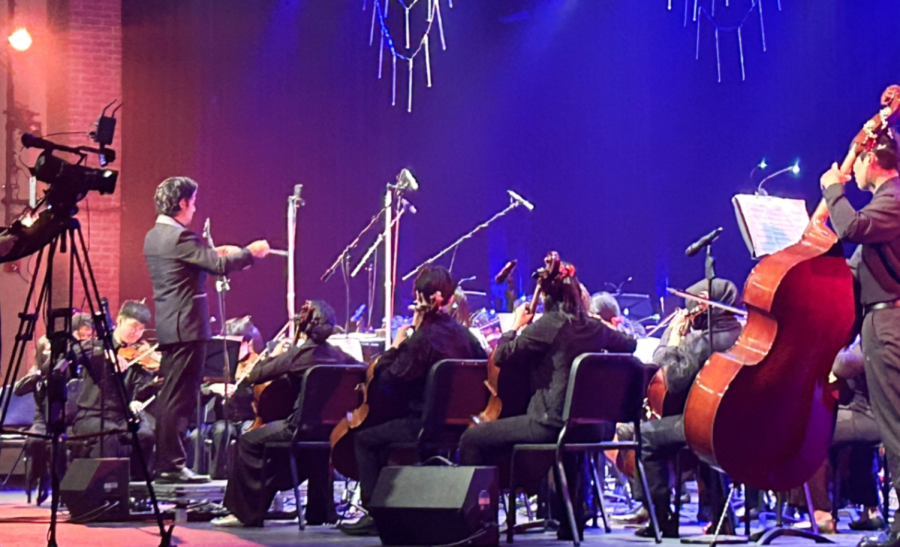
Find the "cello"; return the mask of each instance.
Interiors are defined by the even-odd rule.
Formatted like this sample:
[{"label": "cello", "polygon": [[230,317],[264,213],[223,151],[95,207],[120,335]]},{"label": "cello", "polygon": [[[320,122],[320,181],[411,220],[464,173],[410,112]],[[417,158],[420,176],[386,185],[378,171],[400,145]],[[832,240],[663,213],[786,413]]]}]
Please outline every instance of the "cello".
[{"label": "cello", "polygon": [[[484,382],[490,394],[487,406],[477,417],[473,417],[473,424],[492,422],[502,418],[524,414],[527,408],[531,395],[528,388],[529,380],[527,373],[514,369],[501,369],[495,365],[496,344],[492,349],[488,362],[488,379]],[[532,276],[537,282],[531,301],[526,304],[527,312],[533,316],[536,311],[541,295],[541,282],[558,274],[560,267],[560,258],[557,252],[551,250],[544,259],[544,267],[536,271]]]},{"label": "cello", "polygon": [[[332,464],[333,468],[343,475],[354,480],[359,480],[358,468],[355,453],[355,432],[361,428],[381,424],[394,419],[403,417],[407,412],[407,402],[399,401],[389,395],[379,386],[376,371],[381,356],[377,356],[369,365],[366,372],[366,381],[355,388],[361,393],[361,404],[357,409],[347,413],[346,417],[336,424],[329,437]],[[417,300],[416,304],[409,308],[415,312],[414,326],[419,327],[426,313],[439,309],[443,304],[443,299],[438,291],[429,303]]]},{"label": "cello", "polygon": [[[848,343],[855,321],[855,300],[852,276],[835,233],[824,225],[828,210],[821,203],[799,242],[760,260],[746,281],[743,297],[748,313],[747,323],[734,346],[726,352],[714,353],[698,374],[688,395],[683,422],[688,445],[705,461],[719,467],[736,482],[764,490],[784,491],[801,485],[811,477],[826,456],[831,442],[837,403],[828,386],[829,372],[839,350]],[[841,169],[849,174],[857,155],[872,148],[879,132],[896,120],[900,101],[900,86],[890,86],[882,96],[882,109],[858,133]]]}]

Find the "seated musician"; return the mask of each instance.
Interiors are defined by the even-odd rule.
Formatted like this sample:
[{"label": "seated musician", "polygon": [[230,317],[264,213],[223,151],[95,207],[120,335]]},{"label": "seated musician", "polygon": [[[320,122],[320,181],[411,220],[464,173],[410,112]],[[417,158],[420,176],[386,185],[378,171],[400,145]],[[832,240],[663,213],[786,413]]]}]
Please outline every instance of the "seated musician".
[{"label": "seated musician", "polygon": [[[127,457],[130,453],[130,440],[127,436],[127,415],[119,391],[120,387],[111,365],[107,360],[100,340],[94,339],[76,346],[79,364],[83,367],[83,386],[77,401],[77,410],[72,427],[72,434],[79,435],[106,433],[83,440],[88,448],[79,455],[84,457]],[[112,335],[113,344],[116,349],[138,343],[151,318],[150,311],[145,305],[135,301],[126,301],[120,308]],[[155,436],[145,421],[137,434],[145,455],[149,456],[155,443]],[[131,393],[125,392],[129,403],[136,390],[152,378],[131,383]],[[126,362],[121,357],[117,365],[124,374]]]},{"label": "seated musician", "polygon": [[[249,429],[256,417],[253,406],[254,395],[253,388],[247,381],[236,387],[228,387],[227,401],[225,401],[225,384],[220,383],[209,386],[209,390],[217,395],[216,414],[219,419],[211,425],[210,432],[212,443],[211,447],[210,476],[214,479],[227,479],[230,465],[228,451],[219,450],[229,445]],[[243,378],[246,367],[253,366],[265,346],[261,334],[249,316],[227,320],[225,330],[227,336],[238,336],[242,339],[236,375]],[[224,439],[227,429],[228,439]]]},{"label": "seated musician", "polygon": [[[706,305],[690,301],[687,309],[703,313],[692,314],[690,329],[686,326],[688,312],[683,312],[674,318],[662,336],[660,346],[654,353],[653,362],[665,370],[667,393],[666,404],[683,410],[689,391],[697,374],[711,355],[708,332],[712,331],[712,352],[723,352],[732,347],[741,333],[742,327],[732,312],[713,306],[711,327],[707,321]],[[678,537],[678,523],[673,517],[670,507],[669,463],[686,444],[683,419],[683,414],[665,416],[661,419],[645,422],[641,425],[642,443],[642,455],[649,489],[663,537]],[[707,292],[707,281],[701,281],[688,288],[687,292],[728,305],[734,305],[740,294],[733,282],[723,279],[714,279],[711,295]],[[637,530],[636,535],[652,538],[653,532],[649,525]],[[717,480],[705,480],[707,488],[716,489]]]},{"label": "seated musician", "polygon": [[[292,484],[288,454],[283,451],[275,451],[267,461],[263,461],[263,446],[269,442],[292,441],[296,429],[298,404],[302,401],[295,394],[294,412],[287,419],[270,422],[239,437],[237,454],[230,470],[223,504],[231,514],[211,521],[215,526],[262,526],[269,508],[277,492],[291,488]],[[351,364],[356,362],[353,358],[329,344],[326,340],[333,333],[335,324],[334,310],[325,301],[308,301],[303,308],[300,331],[305,338],[300,345],[286,348],[282,345],[268,358],[262,359],[238,382],[238,389],[245,385],[255,385],[285,377],[295,384],[298,396],[303,374],[310,366],[321,364]],[[299,481],[309,478],[307,514],[309,524],[321,524],[335,520],[331,485],[329,480],[328,451],[322,451],[321,455],[311,455],[308,460],[298,460]]]},{"label": "seated musician", "polygon": [[[571,367],[577,355],[590,352],[632,353],[636,348],[636,341],[587,314],[573,266],[563,263],[555,277],[540,280],[545,313],[531,325],[532,317],[525,304],[516,308],[512,329],[503,334],[494,354],[494,362],[501,370],[516,369],[527,372],[531,396],[524,414],[480,424],[464,433],[460,442],[460,463],[464,465],[482,465],[495,461],[497,457],[508,457],[512,444],[556,442],[563,425],[562,414]],[[566,465],[576,518],[583,530],[583,502],[579,466],[567,460]],[[567,519],[562,519],[559,538],[571,540],[572,534]]]},{"label": "seated musician", "polygon": [[[451,304],[456,285],[445,267],[425,267],[418,275],[414,284],[416,302],[413,329],[401,329],[391,348],[382,355],[375,368],[375,380],[369,387],[376,386],[398,406],[398,417],[377,425],[364,425],[355,433],[355,450],[363,508],[367,508],[384,461],[386,448],[391,444],[415,441],[421,429],[426,378],[432,366],[443,359],[486,359],[486,354],[476,339],[468,330],[453,319],[446,309]],[[378,535],[372,516],[365,516],[356,523],[343,525],[339,528],[349,535]]]},{"label": "seated musician", "polygon": [[605,291],[601,291],[590,296],[590,315],[606,322],[617,330],[636,337],[644,337],[646,333],[644,328],[640,323],[632,321],[621,313],[620,307],[615,296]]},{"label": "seated musician", "polygon": [[[14,385],[14,395],[23,396],[32,392],[35,406],[32,425],[27,432],[40,435],[46,435],[48,431],[44,413],[46,394],[44,383],[44,377],[40,370],[46,367],[45,362],[50,358],[50,347],[48,339],[42,335],[35,344],[35,363],[25,376],[18,380]],[[37,476],[37,506],[46,500],[50,491],[50,440],[27,436],[25,443],[24,451],[30,471],[29,475],[32,480]],[[30,489],[33,484],[29,484],[25,486]]]},{"label": "seated musician", "polygon": [[[862,443],[876,444],[882,439],[870,405],[862,351],[858,338],[851,346],[841,351],[836,358],[832,368],[833,375],[845,384],[846,389],[841,389],[841,402],[839,406],[832,443],[833,450],[849,444]],[[877,471],[873,470],[875,448],[871,446],[851,446],[848,464],[847,488],[842,490],[850,504],[864,507],[859,519],[848,524],[852,530],[867,531],[882,530],[885,522],[878,511],[879,499],[877,480]],[[820,533],[836,533],[836,523],[831,516],[832,502],[828,489],[831,466],[840,463],[833,458],[838,454],[832,452],[832,462],[826,461],[808,481],[815,517]],[[802,487],[791,491],[790,504],[805,508],[807,504]]]}]

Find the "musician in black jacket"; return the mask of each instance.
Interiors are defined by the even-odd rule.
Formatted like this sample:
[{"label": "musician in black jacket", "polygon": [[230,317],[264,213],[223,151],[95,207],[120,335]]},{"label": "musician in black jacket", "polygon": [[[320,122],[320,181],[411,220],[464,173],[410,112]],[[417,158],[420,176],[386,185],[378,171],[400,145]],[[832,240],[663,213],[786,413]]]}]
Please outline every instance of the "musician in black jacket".
[{"label": "musician in black jacket", "polygon": [[[444,359],[485,359],[486,355],[476,338],[445,310],[451,304],[456,285],[445,267],[424,267],[413,284],[416,301],[413,329],[402,329],[395,340],[393,346],[382,355],[375,368],[375,379],[368,389],[378,389],[382,395],[378,398],[395,408],[391,413],[395,418],[378,425],[364,425],[355,434],[355,449],[362,503],[364,507],[368,506],[386,456],[386,448],[393,443],[415,442],[421,429],[426,379],[433,365]],[[349,535],[377,535],[377,529],[371,516],[365,516],[357,523],[342,525],[340,529]]]},{"label": "musician in black jacket", "polygon": [[[460,460],[463,465],[482,465],[494,461],[498,455],[506,455],[515,443],[542,443],[555,442],[563,426],[562,415],[573,360],[580,354],[597,352],[632,353],[637,347],[634,339],[611,328],[598,319],[589,316],[581,295],[581,288],[572,265],[562,263],[557,275],[539,281],[543,294],[544,314],[532,324],[533,317],[524,305],[517,308],[511,330],[503,334],[494,354],[494,363],[503,370],[520,369],[528,377],[530,395],[525,413],[479,425],[466,431],[460,440]],[[583,528],[583,501],[579,477],[580,468],[573,462],[566,462],[576,519]],[[560,538],[570,539],[572,535],[567,518],[561,521]]]},{"label": "musician in black jacket", "polygon": [[[272,356],[259,361],[246,377],[239,379],[238,386],[260,384],[270,381],[288,381],[296,386],[294,412],[286,419],[269,422],[264,426],[241,435],[238,442],[238,452],[231,468],[223,504],[232,514],[212,521],[215,526],[262,526],[269,507],[277,492],[292,487],[292,480],[287,452],[281,451],[271,452],[268,460],[263,459],[264,445],[269,442],[291,441],[297,428],[301,403],[300,388],[304,372],[313,365],[342,364],[354,364],[356,360],[325,341],[333,332],[335,321],[333,309],[325,301],[306,302],[300,314],[307,318],[300,323],[305,338],[300,345],[273,352]],[[308,492],[307,519],[311,525],[334,521],[333,492],[329,470],[329,455],[326,450],[298,462],[299,481],[309,478]]]},{"label": "musician in black jacket", "polygon": [[[869,204],[857,211],[845,196],[844,184],[850,181],[835,164],[819,179],[835,232],[845,242],[859,244],[849,262],[859,288],[858,294],[863,313],[861,334],[866,376],[872,410],[880,431],[887,457],[894,488],[900,487],[900,176],[898,172],[898,146],[896,132],[890,129],[877,137],[874,149],[857,157],[853,167],[854,177],[859,188],[874,194]],[[863,546],[900,547],[900,518],[892,521],[890,536],[886,540],[870,539]]]},{"label": "musician in black jacket", "polygon": [[185,453],[183,442],[188,423],[188,416],[194,413],[200,386],[202,366],[206,355],[206,341],[211,338],[208,301],[205,285],[207,274],[223,275],[249,267],[255,259],[268,255],[269,245],[263,240],[253,242],[243,249],[232,246],[211,247],[188,228],[196,209],[197,183],[186,177],[172,177],[163,181],[157,188],[154,199],[158,216],[154,227],[145,237],[144,254],[154,289],[157,335],[162,356],[160,372],[165,378],[157,400],[158,414],[158,452],[159,480],[173,482],[205,482],[208,478],[198,476],[185,466]]},{"label": "musician in black jacket", "polygon": [[[688,310],[698,309],[702,312],[689,319],[687,310],[675,317],[662,336],[660,345],[654,353],[653,362],[661,367],[665,372],[667,391],[666,405],[683,409],[690,389],[696,376],[710,357],[709,331],[712,330],[712,352],[726,351],[732,347],[741,333],[742,327],[732,312],[719,308],[713,307],[711,326],[704,305],[689,301]],[[641,425],[642,443],[642,456],[651,497],[662,533],[666,537],[678,537],[678,522],[674,519],[670,509],[669,464],[681,449],[687,446],[682,413],[646,422]],[[739,297],[738,289],[732,282],[724,279],[713,279],[711,294],[707,290],[707,281],[700,281],[689,288],[686,292],[728,305],[734,305]],[[636,532],[639,536],[652,537],[652,529],[647,525]],[[715,488],[716,481],[705,478],[706,487]],[[690,329],[684,324],[688,321],[692,322]]]}]

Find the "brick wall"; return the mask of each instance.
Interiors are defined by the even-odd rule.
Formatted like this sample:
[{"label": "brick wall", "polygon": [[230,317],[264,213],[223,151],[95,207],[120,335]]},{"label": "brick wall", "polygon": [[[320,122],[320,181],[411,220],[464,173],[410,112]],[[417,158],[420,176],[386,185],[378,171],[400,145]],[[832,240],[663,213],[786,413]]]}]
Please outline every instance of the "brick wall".
[{"label": "brick wall", "polygon": [[[122,98],[122,33],[121,0],[63,0],[56,4],[56,33],[61,60],[56,78],[63,80],[57,87],[55,97],[51,96],[49,108],[54,112],[47,118],[51,123],[50,131],[86,131],[92,128],[103,108],[115,99]],[[125,178],[120,175],[116,193],[104,197],[93,191],[81,204],[78,216],[89,250],[90,257],[101,295],[109,298],[112,314],[116,313],[119,303],[120,236],[121,220],[121,188]],[[121,154],[121,139],[122,131],[120,110],[113,148]],[[83,295],[76,282],[75,307],[81,306]],[[110,167],[120,170],[123,164],[121,157]],[[98,167],[96,158],[90,157],[89,166]]]}]

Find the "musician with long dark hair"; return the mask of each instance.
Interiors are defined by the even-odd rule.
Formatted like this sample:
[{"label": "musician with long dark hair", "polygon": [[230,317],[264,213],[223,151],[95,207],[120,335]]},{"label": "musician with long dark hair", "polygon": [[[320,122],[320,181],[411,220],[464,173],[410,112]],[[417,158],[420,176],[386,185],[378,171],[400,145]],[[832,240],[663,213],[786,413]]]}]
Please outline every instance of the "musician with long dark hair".
[{"label": "musician with long dark hair", "polygon": [[[361,427],[355,434],[355,449],[362,503],[365,508],[369,503],[384,461],[386,447],[394,443],[415,441],[422,426],[422,415],[426,377],[434,364],[445,359],[486,359],[485,352],[473,335],[447,312],[447,307],[451,304],[456,285],[445,267],[424,267],[414,282],[416,305],[413,328],[401,330],[392,347],[382,355],[375,368],[375,385],[389,396],[392,406],[396,406],[397,417],[379,425]],[[373,518],[367,515],[356,523],[341,526],[341,530],[350,535],[378,535]]]},{"label": "musician with long dark hair", "polygon": [[[270,505],[277,492],[291,488],[293,481],[287,452],[277,451],[264,460],[264,445],[269,442],[292,441],[299,421],[300,389],[303,375],[310,366],[333,364],[352,364],[357,361],[326,341],[336,327],[333,308],[322,300],[306,301],[301,313],[302,344],[282,349],[277,355],[262,359],[243,377],[238,380],[238,386],[262,384],[269,381],[285,381],[295,385],[292,415],[285,419],[273,421],[260,428],[249,431],[239,437],[237,454],[231,467],[223,504],[232,514],[215,520],[211,523],[218,526],[262,526]],[[333,492],[328,471],[328,453],[321,450],[321,454],[309,455],[298,462],[299,481],[309,478],[307,520],[312,524],[321,524],[334,521]]]},{"label": "musician with long dark hair", "polygon": [[[529,385],[523,387],[531,393],[526,413],[478,425],[466,431],[460,440],[460,460],[463,465],[483,465],[507,454],[515,443],[540,443],[555,442],[563,426],[562,415],[571,366],[578,355],[590,352],[632,353],[636,348],[636,341],[588,315],[574,268],[571,264],[561,263],[557,274],[539,281],[543,294],[544,314],[532,324],[533,315],[525,304],[516,309],[512,329],[503,335],[494,353],[494,363],[502,369],[517,368],[527,373]],[[583,526],[583,507],[580,484],[580,467],[566,461],[577,521]],[[563,519],[559,535],[561,539],[570,539],[572,535],[567,519]]]}]

